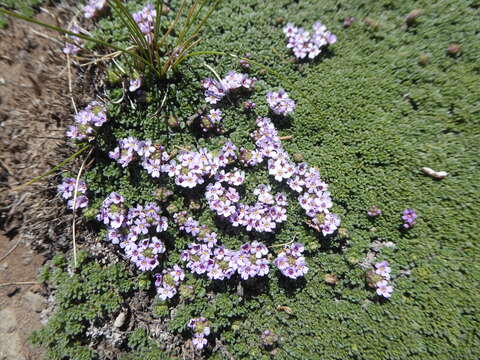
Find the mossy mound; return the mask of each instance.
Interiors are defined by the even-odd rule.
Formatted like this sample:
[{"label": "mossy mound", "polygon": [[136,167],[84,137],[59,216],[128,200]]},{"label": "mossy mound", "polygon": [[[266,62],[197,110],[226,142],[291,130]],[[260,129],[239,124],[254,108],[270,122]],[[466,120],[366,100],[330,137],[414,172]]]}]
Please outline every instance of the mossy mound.
[{"label": "mossy mound", "polygon": [[[110,123],[100,139],[96,163],[86,176],[95,209],[112,190],[123,194],[129,205],[155,200],[154,191],[163,185],[175,191],[172,201],[183,209],[194,199],[200,206],[190,211],[204,223],[215,225],[215,217],[199,193],[179,190],[166,179],[154,180],[136,165],[124,170],[106,156],[118,139],[129,136],[160,141],[168,147],[204,146],[215,149],[228,137],[238,146],[252,147],[248,134],[255,128],[255,115],[268,115],[264,94],[272,88],[285,87],[298,106],[290,121],[276,123],[282,134],[294,137],[283,145],[290,154],[300,153],[309,164],[318,167],[328,184],[347,235],[323,238],[304,224],[305,216],[291,195],[287,221],[273,237],[220,228],[220,241],[231,247],[249,239],[261,239],[271,246],[290,242],[293,238],[308,245],[307,259],[310,269],[304,280],[291,283],[272,270],[265,281],[245,286],[243,297],[239,296],[235,284],[221,286],[189,275],[189,282],[195,285],[196,295],[172,308],[164,318],[171,331],[187,335],[186,324],[190,318],[201,315],[209,319],[224,350],[206,354],[221,360],[227,352],[237,359],[260,359],[272,356],[281,359],[475,359],[480,358],[478,282],[480,271],[474,260],[480,256],[477,196],[480,192],[479,141],[479,81],[478,2],[457,0],[453,2],[382,1],[370,2],[327,1],[277,1],[225,0],[209,21],[198,50],[214,50],[237,54],[252,53],[252,58],[288,78],[286,82],[253,66],[248,72],[260,79],[251,98],[258,106],[253,115],[243,111],[240,106],[225,105],[225,135],[208,138],[186,127],[172,131],[166,124],[172,115],[183,123],[204,104],[199,80],[213,74],[202,64],[207,61],[221,76],[231,69],[241,70],[235,58],[216,56],[191,58],[165,92],[165,84],[153,84],[146,91],[146,100],[134,109],[127,103],[109,106]],[[293,63],[280,28],[288,21],[308,28],[319,19],[338,37],[338,42],[314,62]],[[365,271],[359,266],[375,241],[392,241],[396,248],[383,248],[377,258],[391,262],[395,292],[389,301],[381,301],[365,283]],[[178,253],[192,240],[171,226],[168,265],[179,261]],[[408,231],[401,230],[401,211],[413,207],[419,215],[418,225]],[[449,177],[439,181],[423,175],[419,169],[424,166],[448,171]],[[260,335],[267,328],[279,337],[274,350],[263,347]],[[269,181],[265,171],[249,171],[247,191],[260,182]],[[403,26],[407,13],[421,6],[423,14],[409,27]],[[382,208],[382,216],[372,221],[365,212],[372,204]],[[105,37],[118,34],[109,19],[101,20]],[[452,56],[446,50],[451,42],[461,43],[462,52]],[[336,285],[325,283],[325,274],[336,274]],[[351,27],[343,28],[344,17],[356,18]]]}]

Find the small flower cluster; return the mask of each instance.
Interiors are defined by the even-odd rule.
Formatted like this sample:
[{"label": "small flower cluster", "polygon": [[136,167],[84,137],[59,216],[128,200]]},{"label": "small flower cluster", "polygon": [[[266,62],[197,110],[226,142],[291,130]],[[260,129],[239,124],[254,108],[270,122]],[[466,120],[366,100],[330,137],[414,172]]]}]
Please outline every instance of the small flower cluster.
[{"label": "small flower cluster", "polygon": [[162,170],[162,166],[171,158],[165,151],[164,147],[159,145],[153,145],[150,140],[141,141],[134,137],[127,137],[118,141],[119,146],[109,153],[109,157],[117,161],[122,167],[126,167],[133,161],[137,159],[141,160],[141,166],[153,177],[159,177]]},{"label": "small flower cluster", "polygon": [[269,271],[269,261],[265,258],[268,254],[268,249],[264,244],[257,241],[243,244],[239,250],[231,250],[217,244],[217,234],[209,230],[206,226],[202,226],[195,220],[188,216],[186,212],[181,212],[174,215],[175,222],[179,225],[180,230],[187,232],[202,243],[189,243],[188,250],[184,250],[181,254],[181,259],[187,262],[187,267],[191,272],[200,275],[205,273],[210,280],[221,280],[230,279],[234,274],[238,273],[241,279],[246,280],[259,276],[265,276]]},{"label": "small flower cluster", "polygon": [[83,9],[84,13],[84,17],[88,19],[94,17],[104,10],[108,5],[108,1],[106,0],[89,0]]},{"label": "small flower cluster", "polygon": [[222,111],[219,109],[211,109],[207,115],[202,117],[200,122],[200,126],[205,133],[211,129],[212,129],[220,127],[221,124],[223,119],[222,118]]},{"label": "small flower cluster", "polygon": [[382,261],[384,262],[379,262],[375,264],[375,271],[374,269],[375,274],[381,277],[375,284],[377,294],[386,298],[390,298],[393,291],[393,286],[389,285],[390,275],[391,269],[387,261]]},{"label": "small flower cluster", "polygon": [[281,89],[277,92],[268,92],[266,96],[267,102],[270,109],[277,115],[286,116],[293,112],[295,108],[295,103],[283,89]]},{"label": "small flower cluster", "polygon": [[134,20],[137,24],[141,31],[144,35],[147,41],[147,42],[151,43],[154,39],[154,35],[156,16],[156,11],[155,7],[151,4],[147,4],[143,9],[133,14],[132,16]]},{"label": "small flower cluster", "polygon": [[243,104],[243,106],[246,111],[250,111],[254,109],[256,106],[256,105],[253,101],[249,100],[246,100]]},{"label": "small flower cluster", "polygon": [[206,318],[202,317],[197,317],[199,318],[194,318],[189,321],[187,326],[193,331],[194,335],[192,342],[194,346],[197,350],[202,350],[208,343],[207,338],[210,334],[210,322]]},{"label": "small flower cluster", "polygon": [[404,222],[403,226],[405,229],[409,229],[413,227],[416,223],[415,219],[417,218],[417,215],[414,209],[409,208],[409,209],[404,210],[402,218]]},{"label": "small flower cluster", "polygon": [[153,235],[167,230],[168,224],[167,218],[161,215],[161,210],[154,202],[148,203],[144,206],[138,205],[127,210],[124,204],[124,198],[120,194],[113,192],[103,201],[100,212],[97,216],[97,220],[103,222],[107,227],[107,239],[114,244],[119,244],[122,249],[124,249],[126,256],[142,271],[151,271],[159,265],[159,256],[165,252],[165,246],[163,242]]},{"label": "small flower cluster", "polygon": [[246,53],[244,56],[244,58],[240,59],[239,62],[240,66],[241,66],[247,69],[250,68],[250,64],[249,59],[251,58],[251,54],[250,53]]},{"label": "small flower cluster", "polygon": [[226,142],[223,146],[218,155],[215,156],[206,149],[201,148],[197,152],[184,150],[166,165],[162,167],[162,170],[167,173],[169,177],[174,177],[176,185],[188,188],[192,188],[205,182],[204,177],[213,177],[220,169],[226,167],[230,162],[235,161],[237,148],[230,142]]},{"label": "small flower cluster", "polygon": [[382,214],[381,210],[376,206],[372,206],[367,212],[368,216],[372,217],[376,217]]},{"label": "small flower cluster", "polygon": [[[57,190],[65,200],[68,200],[67,205],[69,209],[74,210],[80,208],[84,208],[88,206],[88,199],[85,194],[87,191],[87,187],[85,181],[81,180],[78,181],[78,186],[76,186],[77,183],[75,178],[64,178],[61,184],[57,186]],[[76,188],[76,200],[74,206],[74,198],[73,200]]]},{"label": "small flower cluster", "polygon": [[255,166],[259,164],[263,161],[263,156],[261,152],[257,150],[248,150],[244,148],[240,148],[239,151],[239,160],[242,165],[251,167]]},{"label": "small flower cluster", "polygon": [[305,249],[303,244],[298,243],[294,243],[289,246],[285,246],[282,252],[280,252],[275,260],[275,264],[282,274],[292,279],[296,279],[303,276],[307,273],[309,269],[306,264],[304,256],[302,255]]},{"label": "small flower cluster", "polygon": [[[208,185],[205,194],[208,201],[210,208],[220,216],[228,220],[234,227],[241,226],[245,227],[247,231],[254,230],[258,232],[271,232],[276,228],[277,224],[284,222],[287,218],[286,213],[287,199],[285,194],[281,193],[274,196],[270,193],[272,187],[262,184],[255,189],[254,194],[257,195],[258,201],[253,205],[244,204],[239,202],[240,197],[236,189],[232,187],[225,188],[222,184],[222,180]],[[240,175],[240,179],[244,179],[244,175]],[[231,182],[229,184],[238,184]]]},{"label": "small flower cluster", "polygon": [[247,74],[238,73],[234,71],[230,71],[221,81],[217,81],[213,79],[209,78],[203,79],[201,83],[202,86],[205,90],[205,99],[207,103],[212,104],[216,104],[221,101],[224,96],[230,92],[232,92],[241,89],[249,90],[253,89],[254,85],[257,80],[256,78],[249,78]]},{"label": "small flower cluster", "polygon": [[140,88],[142,84],[142,80],[141,77],[137,77],[137,78],[130,80],[129,85],[129,90],[130,92],[134,92]]},{"label": "small flower cluster", "polygon": [[311,226],[325,235],[333,234],[340,224],[340,218],[329,210],[333,204],[331,200],[330,194],[327,190],[328,186],[321,178],[318,170],[309,166],[306,162],[295,165],[290,159],[288,154],[282,147],[281,141],[275,128],[270,119],[259,117],[256,125],[260,128],[251,135],[254,140],[258,150],[262,157],[269,158],[268,163],[269,174],[274,176],[277,181],[287,180],[289,187],[300,194],[298,199],[300,204],[312,221]]},{"label": "small flower cluster", "polygon": [[155,274],[155,284],[158,295],[160,299],[164,301],[173,297],[177,293],[177,289],[180,284],[180,282],[184,280],[185,274],[183,270],[176,264],[171,268],[165,269],[162,274],[159,273]]},{"label": "small flower cluster", "polygon": [[106,109],[104,105],[97,101],[92,101],[87,107],[76,114],[74,118],[76,125],[69,126],[69,129],[66,134],[70,139],[78,141],[83,141],[85,140],[90,141],[94,139],[94,132],[102,126],[107,120]]},{"label": "small flower cluster", "polygon": [[261,337],[262,344],[266,349],[270,349],[275,345],[277,344],[278,340],[278,336],[272,332],[273,331],[267,329],[262,332]]},{"label": "small flower cluster", "polygon": [[311,33],[300,27],[296,27],[293,23],[289,23],[282,29],[288,41],[287,48],[291,48],[296,58],[303,59],[306,57],[313,59],[321,53],[323,47],[336,43],[337,37],[329,31],[327,31],[326,26],[319,22],[315,22],[312,28],[312,33]]},{"label": "small flower cluster", "polygon": [[[82,39],[76,36],[72,35],[67,35],[70,40],[70,41],[66,43],[65,47],[62,49],[63,53],[67,55],[72,55],[74,56],[83,48]],[[80,31],[78,26],[77,25],[73,25],[69,31],[78,35]]]},{"label": "small flower cluster", "polygon": [[153,145],[150,140],[141,141],[133,137],[123,139],[119,140],[117,147],[109,153],[109,157],[117,161],[122,167],[126,167],[133,161],[137,159],[141,160],[141,165],[151,176],[155,178],[159,177],[161,173],[166,173],[170,177],[175,178],[176,185],[187,188],[193,188],[198,185],[204,183],[204,177],[212,177],[237,158],[237,147],[230,142],[226,142],[223,146],[218,155],[214,155],[206,149],[202,148],[197,151],[182,150],[174,159],[166,152],[164,147],[159,145]]}]

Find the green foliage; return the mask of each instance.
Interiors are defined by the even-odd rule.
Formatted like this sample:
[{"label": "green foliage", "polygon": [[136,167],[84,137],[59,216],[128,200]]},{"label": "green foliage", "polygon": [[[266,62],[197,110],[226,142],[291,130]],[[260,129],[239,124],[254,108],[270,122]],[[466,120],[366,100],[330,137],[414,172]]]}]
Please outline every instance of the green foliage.
[{"label": "green foliage", "polygon": [[98,358],[96,354],[87,346],[86,331],[90,324],[99,324],[109,320],[120,308],[124,301],[124,297],[136,287],[122,263],[105,266],[100,265],[95,259],[90,258],[86,252],[80,251],[77,257],[78,267],[75,273],[71,274],[71,264],[69,265],[63,256],[58,255],[54,258],[50,267],[46,267],[42,270],[39,280],[47,282],[49,286],[53,287],[55,298],[58,308],[45,327],[32,335],[32,342],[37,345],[42,345],[46,350],[45,359],[75,359],[82,360]]},{"label": "green foliage", "polygon": [[144,329],[137,329],[131,333],[128,339],[128,344],[129,348],[133,350],[130,354],[121,357],[121,360],[156,360],[171,359],[163,353],[159,348],[157,344],[149,338]]},{"label": "green foliage", "polygon": [[[304,281],[290,282],[273,269],[263,282],[245,283],[239,290],[234,282],[218,284],[188,275],[187,283],[195,287],[194,296],[180,300],[167,323],[171,331],[187,334],[186,324],[192,316],[207,316],[228,352],[238,359],[264,359],[271,355],[261,344],[260,334],[268,328],[279,336],[275,359],[393,359],[472,360],[480,358],[478,283],[480,269],[473,259],[479,258],[478,223],[480,183],[479,144],[479,64],[480,44],[477,38],[478,3],[465,0],[432,2],[428,1],[289,1],[234,0],[223,3],[208,23],[200,50],[242,54],[250,51],[254,59],[286,77],[296,87],[290,87],[276,77],[253,66],[249,72],[260,79],[251,98],[258,106],[253,116],[236,107],[224,105],[226,135],[208,138],[189,128],[185,121],[205,104],[198,80],[212,75],[202,62],[207,61],[222,76],[231,68],[239,69],[235,59],[227,57],[190,58],[181,73],[168,84],[150,84],[145,100],[137,99],[135,109],[127,102],[109,107],[110,125],[98,142],[105,155],[120,138],[130,136],[157,141],[171,150],[176,146],[218,148],[228,137],[238,146],[253,147],[248,135],[255,127],[255,115],[268,115],[264,94],[271,88],[285,87],[298,106],[290,121],[276,120],[281,134],[294,136],[283,144],[290,154],[300,153],[308,163],[318,167],[328,183],[346,234],[324,239],[304,224],[305,216],[291,193],[287,221],[275,236],[253,235],[218,224],[199,192],[177,189],[167,178],[152,179],[135,164],[123,170],[101,153],[85,177],[97,205],[113,190],[125,196],[128,206],[154,200],[154,191],[162,186],[176,192],[167,204],[191,211],[195,217],[211,227],[218,227],[220,241],[231,248],[254,238],[265,242],[273,249],[294,239],[308,245],[306,256],[310,269]],[[280,28],[288,21],[307,27],[321,19],[338,37],[338,43],[314,62],[293,63]],[[396,249],[383,248],[377,260],[388,260],[393,268],[394,296],[383,302],[365,285],[365,271],[359,267],[373,241],[392,241]],[[192,240],[171,226],[166,237],[169,256],[162,266],[168,267],[179,261],[178,253]],[[271,182],[265,170],[248,170],[244,198],[252,200],[252,189],[259,182]],[[401,231],[401,211],[412,206],[419,215],[418,225],[409,231]],[[141,352],[151,344],[142,330],[135,331],[131,347]],[[419,169],[425,165],[451,174],[441,182],[423,175]],[[424,9],[415,26],[403,30],[404,18],[414,7]],[[71,295],[86,301],[85,293],[72,281],[67,296],[58,299],[68,302]],[[462,53],[455,58],[445,52],[451,41],[462,44]],[[121,34],[117,23],[104,18],[101,29],[112,28],[111,37]],[[365,213],[372,204],[381,207],[382,216],[372,221]],[[171,115],[180,119],[180,130],[167,127]],[[353,16],[357,19],[349,29],[343,29],[342,19]],[[337,285],[325,284],[324,275],[335,273]],[[375,31],[361,20],[367,16],[379,24]],[[429,53],[429,64],[418,64],[420,53]],[[73,321],[63,331],[81,324]],[[273,189],[286,189],[272,182]],[[224,354],[210,354],[219,360]],[[164,307],[158,314],[167,315]],[[129,6],[140,6],[138,0]],[[118,88],[110,93],[118,96]]]},{"label": "green foliage", "polygon": [[[43,3],[51,1],[37,0],[1,0],[0,5],[8,9],[12,10],[16,10],[22,14],[26,16],[33,16],[37,7]],[[0,29],[5,27],[8,23],[6,18],[0,14]]]},{"label": "green foliage", "polygon": [[[221,0],[215,0],[211,4],[205,0],[193,0],[189,6],[187,1],[183,1],[172,16],[167,16],[170,12],[163,0],[156,0],[153,5],[157,15],[151,40],[147,39],[133,18],[132,10],[132,4],[125,4],[119,0],[109,0],[108,4],[113,13],[109,24],[115,23],[115,28],[121,28],[124,36],[120,37],[102,37],[98,33],[93,36],[87,36],[82,32],[74,33],[67,29],[45,23],[31,17],[31,11],[27,11],[36,1],[27,2],[8,2],[0,7],[0,26],[5,24],[4,16],[9,16],[21,19],[50,29],[69,36],[65,40],[73,43],[72,36],[88,42],[85,47],[91,49],[95,46],[116,51],[117,55],[109,54],[115,57],[121,56],[121,61],[129,70],[129,74],[126,74],[121,66],[117,67],[120,72],[133,78],[143,75],[146,80],[154,82],[165,77],[172,71],[176,72],[178,67],[186,58],[186,54],[197,46],[200,33],[205,24]],[[124,46],[119,45],[119,41],[124,40]],[[117,78],[121,75],[117,73]],[[109,80],[113,80],[110,75]]]}]

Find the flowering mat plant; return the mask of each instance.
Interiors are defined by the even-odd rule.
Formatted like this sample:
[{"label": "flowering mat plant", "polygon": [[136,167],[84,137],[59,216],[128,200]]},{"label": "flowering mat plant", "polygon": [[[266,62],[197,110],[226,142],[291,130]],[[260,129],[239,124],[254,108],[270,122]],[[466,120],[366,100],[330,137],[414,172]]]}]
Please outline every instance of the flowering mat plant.
[{"label": "flowering mat plant", "polygon": [[[259,116],[256,120],[257,129],[250,135],[255,145],[255,150],[239,148],[227,140],[219,151],[211,152],[204,148],[193,151],[182,150],[177,154],[168,153],[164,145],[131,137],[118,140],[118,146],[108,154],[123,169],[136,163],[152,177],[157,178],[164,174],[173,179],[177,186],[191,189],[202,186],[209,206],[221,222],[228,222],[233,228],[243,228],[255,238],[255,234],[264,232],[273,234],[287,218],[287,196],[284,192],[273,194],[271,185],[259,184],[254,191],[258,201],[251,205],[240,202],[240,194],[238,190],[245,182],[245,169],[266,163],[268,172],[277,182],[286,184],[290,191],[297,194],[299,205],[305,210],[309,225],[325,236],[332,234],[339,228],[340,217],[329,210],[333,205],[327,183],[323,181],[318,170],[303,162],[296,165],[283,147],[277,131],[271,119]],[[163,301],[171,299],[177,294],[179,285],[185,278],[184,270],[178,263],[169,268],[163,266],[163,259],[168,255],[160,233],[167,231],[169,222],[158,203],[151,202],[126,208],[124,196],[112,191],[103,202],[96,219],[107,226],[106,240],[119,246],[140,271],[153,271],[158,297]],[[265,244],[256,240],[245,243],[237,250],[227,248],[219,243],[218,233],[194,220],[185,210],[173,213],[173,219],[178,228],[194,237],[199,243],[192,243],[180,254],[185,267],[192,273],[198,275],[206,274],[210,280],[226,280],[236,277],[242,281],[264,276],[270,272],[270,258],[274,256]],[[104,107],[95,100],[75,116],[76,127],[71,125],[66,135],[74,141],[94,141],[95,131],[107,121]],[[252,90],[256,79],[250,79],[247,75],[230,71],[226,77],[218,82],[211,79],[202,80],[206,102],[216,105],[226,96],[241,88]],[[309,270],[303,253],[305,249],[303,244],[291,241],[277,254],[273,263],[282,275],[294,280],[305,275]],[[84,180],[65,178],[58,189],[64,199],[68,199],[68,207],[74,210],[87,207],[88,201],[86,196],[87,186]],[[270,108],[276,115],[287,115],[293,111],[295,104],[284,90],[267,93],[267,101]],[[202,342],[196,337],[194,343],[199,351],[208,343],[203,337],[209,334],[201,332]],[[76,207],[71,199],[76,190]],[[205,116],[211,120],[213,109]],[[214,127],[220,121],[210,121]]]},{"label": "flowering mat plant", "polygon": [[[138,167],[155,179],[162,181],[172,178],[177,187],[189,189],[200,188],[211,211],[217,215],[218,221],[248,232],[252,241],[243,243],[238,249],[231,249],[222,244],[218,232],[194,219],[187,211],[175,211],[169,221],[160,200],[127,207],[125,197],[114,190],[103,201],[96,219],[106,226],[105,240],[121,248],[125,257],[133,263],[138,270],[150,273],[158,298],[163,302],[171,301],[178,293],[180,286],[185,279],[185,270],[213,281],[250,281],[268,275],[272,263],[282,276],[294,280],[305,276],[309,269],[304,253],[306,245],[292,240],[277,251],[257,239],[259,233],[274,234],[287,219],[288,196],[285,192],[273,193],[271,185],[262,183],[257,185],[253,191],[257,201],[252,204],[241,202],[241,192],[245,193],[246,170],[265,164],[269,175],[284,188],[296,195],[298,203],[306,214],[305,226],[311,227],[324,237],[334,234],[340,226],[340,216],[330,211],[333,205],[327,182],[322,179],[319,170],[304,162],[296,163],[284,148],[272,118],[256,116],[256,129],[250,135],[254,148],[237,147],[232,141],[226,140],[220,148],[212,151],[206,149],[169,151],[164,144],[150,139],[139,139],[132,136],[118,140],[118,145],[107,154],[122,169]],[[213,131],[222,132],[223,111],[233,104],[232,100],[251,95],[258,79],[231,69],[222,79],[205,78],[201,82],[204,92],[205,102],[214,108],[205,108],[198,117],[198,124],[204,134]],[[315,22],[312,34],[289,23],[282,29],[288,40],[287,47],[293,49],[296,57],[313,59],[321,53],[321,48],[335,43],[337,39],[322,23]],[[108,119],[106,106],[95,99],[74,116],[75,125],[69,126],[66,136],[76,143],[94,143]],[[178,229],[192,236],[197,242],[190,243],[180,254],[180,262],[166,268],[169,252],[162,235],[173,221]],[[74,211],[88,207],[87,184],[83,179],[64,178],[58,190],[62,197],[68,200],[68,208]],[[266,100],[270,113],[281,123],[295,111],[296,103],[284,89],[266,92]],[[390,277],[391,268],[386,260],[375,264],[372,270],[367,273],[368,284],[383,298],[390,298],[393,290]],[[149,43],[154,39],[153,31],[157,13],[150,4],[132,16]],[[211,334],[206,318],[192,318],[188,325],[194,332],[193,344],[198,351],[208,345],[207,337]],[[107,6],[106,2],[92,3],[85,6],[85,17],[90,18]],[[137,74],[129,82],[128,91],[135,94],[143,87],[142,76]],[[413,227],[416,214],[412,208],[404,211],[405,228]],[[73,55],[82,49],[80,44],[67,43],[64,52]],[[242,107],[253,116],[257,104],[247,99]],[[249,55],[238,63],[247,70],[250,66]],[[368,211],[368,216],[378,216],[382,212],[377,208]]]},{"label": "flowering mat plant", "polygon": [[[479,163],[471,150],[475,141],[475,88],[477,52],[474,6],[461,0],[456,14],[444,3],[427,3],[422,15],[407,13],[418,5],[411,0],[400,4],[377,2],[362,5],[343,1],[289,1],[269,2],[231,0],[222,4],[209,20],[204,37],[181,67],[159,80],[140,65],[132,70],[126,59],[113,56],[106,69],[104,90],[93,101],[81,103],[66,135],[81,149],[92,149],[80,171],[65,175],[58,189],[68,208],[100,232],[96,243],[77,238],[77,246],[92,252],[89,259],[80,251],[75,270],[56,258],[50,278],[60,302],[69,302],[43,333],[43,344],[56,349],[66,343],[91,349],[115,347],[135,351],[131,358],[222,358],[269,359],[427,359],[478,358],[478,304],[474,301],[476,268],[467,260],[479,252],[471,234],[475,233],[474,198],[472,170]],[[91,44],[75,35],[90,33],[123,46],[129,36],[112,14],[111,1],[89,1],[85,10],[86,23],[73,28],[63,51],[74,61],[87,55]],[[122,2],[137,25],[146,49],[154,49],[157,9],[141,1]],[[164,24],[174,20],[179,4],[173,1],[161,13]],[[443,172],[437,178],[419,170],[427,165]],[[469,46],[448,46],[454,33]],[[99,282],[95,271],[112,279],[112,287]],[[175,51],[163,53],[175,57],[184,49],[172,47]],[[56,335],[73,333],[68,342]],[[71,357],[64,348],[56,358]]]}]

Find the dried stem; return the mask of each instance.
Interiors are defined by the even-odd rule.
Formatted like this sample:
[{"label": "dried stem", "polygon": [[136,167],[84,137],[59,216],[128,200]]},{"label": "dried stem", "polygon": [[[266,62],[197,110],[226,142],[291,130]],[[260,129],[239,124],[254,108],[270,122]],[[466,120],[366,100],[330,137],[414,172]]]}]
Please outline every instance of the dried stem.
[{"label": "dried stem", "polygon": [[75,225],[76,215],[76,205],[78,187],[81,174],[86,163],[93,149],[91,149],[82,163],[77,176],[75,186],[73,201],[73,214],[72,229],[73,247],[74,265],[75,269],[77,267],[76,248],[76,229]]}]

